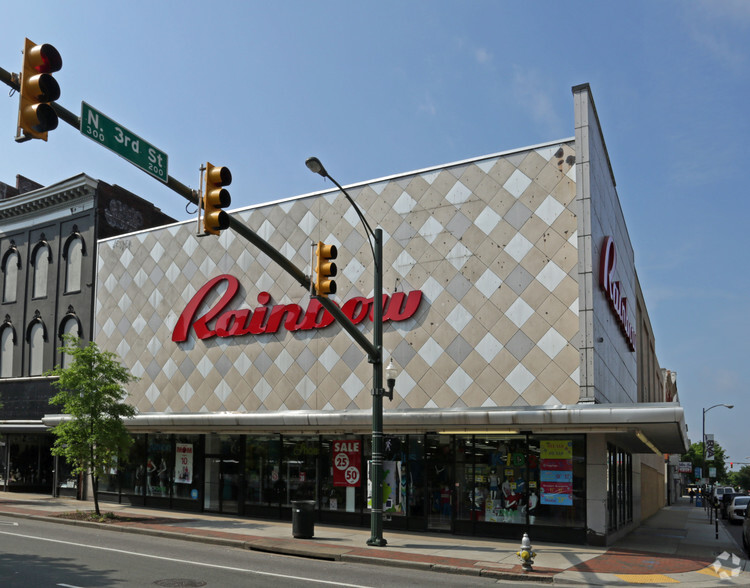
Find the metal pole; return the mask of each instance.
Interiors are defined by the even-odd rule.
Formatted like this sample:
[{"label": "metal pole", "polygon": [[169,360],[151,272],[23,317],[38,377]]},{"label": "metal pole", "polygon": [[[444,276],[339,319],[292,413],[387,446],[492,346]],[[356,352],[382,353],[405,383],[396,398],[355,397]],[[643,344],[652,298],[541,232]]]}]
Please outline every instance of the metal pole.
[{"label": "metal pole", "polygon": [[371,469],[372,485],[371,528],[371,536],[366,544],[381,547],[388,545],[383,536],[383,419],[382,354],[383,322],[382,317],[382,228],[377,228],[374,232],[374,254],[375,260],[373,302],[374,306],[373,323],[373,345],[377,352],[377,356],[369,360],[373,364],[372,413],[372,465]]},{"label": "metal pole", "polygon": [[[702,423],[702,466],[701,479],[705,476],[706,472],[705,468],[706,464],[705,445],[705,415],[707,409],[703,408]],[[705,502],[705,495],[704,500]]]}]

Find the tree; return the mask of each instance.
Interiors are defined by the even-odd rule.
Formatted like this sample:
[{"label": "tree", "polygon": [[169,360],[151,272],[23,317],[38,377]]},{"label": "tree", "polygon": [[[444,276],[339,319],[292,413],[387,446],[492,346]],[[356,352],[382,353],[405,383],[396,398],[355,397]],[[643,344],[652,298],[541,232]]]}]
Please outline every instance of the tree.
[{"label": "tree", "polygon": [[118,463],[126,460],[133,441],[122,420],[135,416],[135,408],[123,401],[128,396],[123,386],[137,380],[118,360],[114,353],[100,350],[94,341],[81,348],[79,338],[65,334],[64,345],[59,351],[72,357],[73,361],[66,369],[58,366],[47,374],[60,377],[52,384],[59,391],[49,402],[63,407],[64,413],[71,416],[51,429],[56,438],[51,451],[53,455],[63,456],[72,467],[73,473],[91,473],[96,515],[101,516],[98,499],[99,478]]},{"label": "tree", "polygon": [[730,481],[733,486],[738,487],[746,491],[750,488],[750,466],[746,465],[743,465],[738,472],[730,472],[729,477]]},{"label": "tree", "polygon": [[[714,458],[706,461],[706,471],[702,473],[704,478],[708,477],[709,467],[716,467],[716,475],[715,480],[721,482],[728,480],[728,473],[726,467],[726,455],[724,450],[718,443],[714,443]],[[702,443],[698,442],[692,444],[686,454],[682,455],[681,461],[691,462],[693,465],[693,474],[695,477],[696,467],[703,467],[703,447]]]}]

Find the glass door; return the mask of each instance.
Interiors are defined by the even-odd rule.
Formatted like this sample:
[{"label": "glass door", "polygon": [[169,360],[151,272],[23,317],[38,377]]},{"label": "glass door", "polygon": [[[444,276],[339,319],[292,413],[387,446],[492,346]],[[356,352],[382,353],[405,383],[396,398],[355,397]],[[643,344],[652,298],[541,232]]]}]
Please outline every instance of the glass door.
[{"label": "glass door", "polygon": [[425,459],[426,467],[425,478],[426,484],[427,524],[428,530],[445,531],[452,531],[453,527],[455,500],[454,492],[455,476],[455,463],[452,437],[448,435],[427,434],[425,445]]},{"label": "glass door", "polygon": [[237,514],[239,506],[239,464],[237,460],[224,456],[205,456],[204,511]]}]

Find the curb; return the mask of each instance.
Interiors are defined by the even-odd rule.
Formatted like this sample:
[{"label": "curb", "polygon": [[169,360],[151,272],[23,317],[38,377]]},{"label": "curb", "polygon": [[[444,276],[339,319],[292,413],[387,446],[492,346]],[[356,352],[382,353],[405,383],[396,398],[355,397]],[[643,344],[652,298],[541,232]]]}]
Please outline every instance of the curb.
[{"label": "curb", "polygon": [[340,548],[317,544],[304,544],[296,545],[285,539],[268,539],[260,537],[251,539],[233,539],[182,532],[176,532],[146,528],[134,525],[122,525],[101,523],[62,518],[57,516],[8,511],[0,511],[1,515],[59,524],[78,526],[100,530],[138,534],[184,541],[190,541],[275,554],[321,560],[346,562],[370,565],[381,565],[456,575],[465,575],[517,582],[534,582],[548,584],[554,583],[554,574],[539,572],[521,573],[471,565],[471,560],[467,560],[467,566],[441,564],[417,559],[398,559],[354,553],[359,548]]}]

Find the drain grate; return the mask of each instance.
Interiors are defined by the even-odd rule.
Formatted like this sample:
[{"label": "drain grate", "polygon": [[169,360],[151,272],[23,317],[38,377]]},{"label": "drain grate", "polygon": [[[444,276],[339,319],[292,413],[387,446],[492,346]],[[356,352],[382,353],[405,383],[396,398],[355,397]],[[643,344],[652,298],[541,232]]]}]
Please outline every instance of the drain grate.
[{"label": "drain grate", "polygon": [[205,586],[207,582],[199,580],[175,578],[177,579],[166,579],[155,581],[154,584],[164,588],[199,588]]}]

